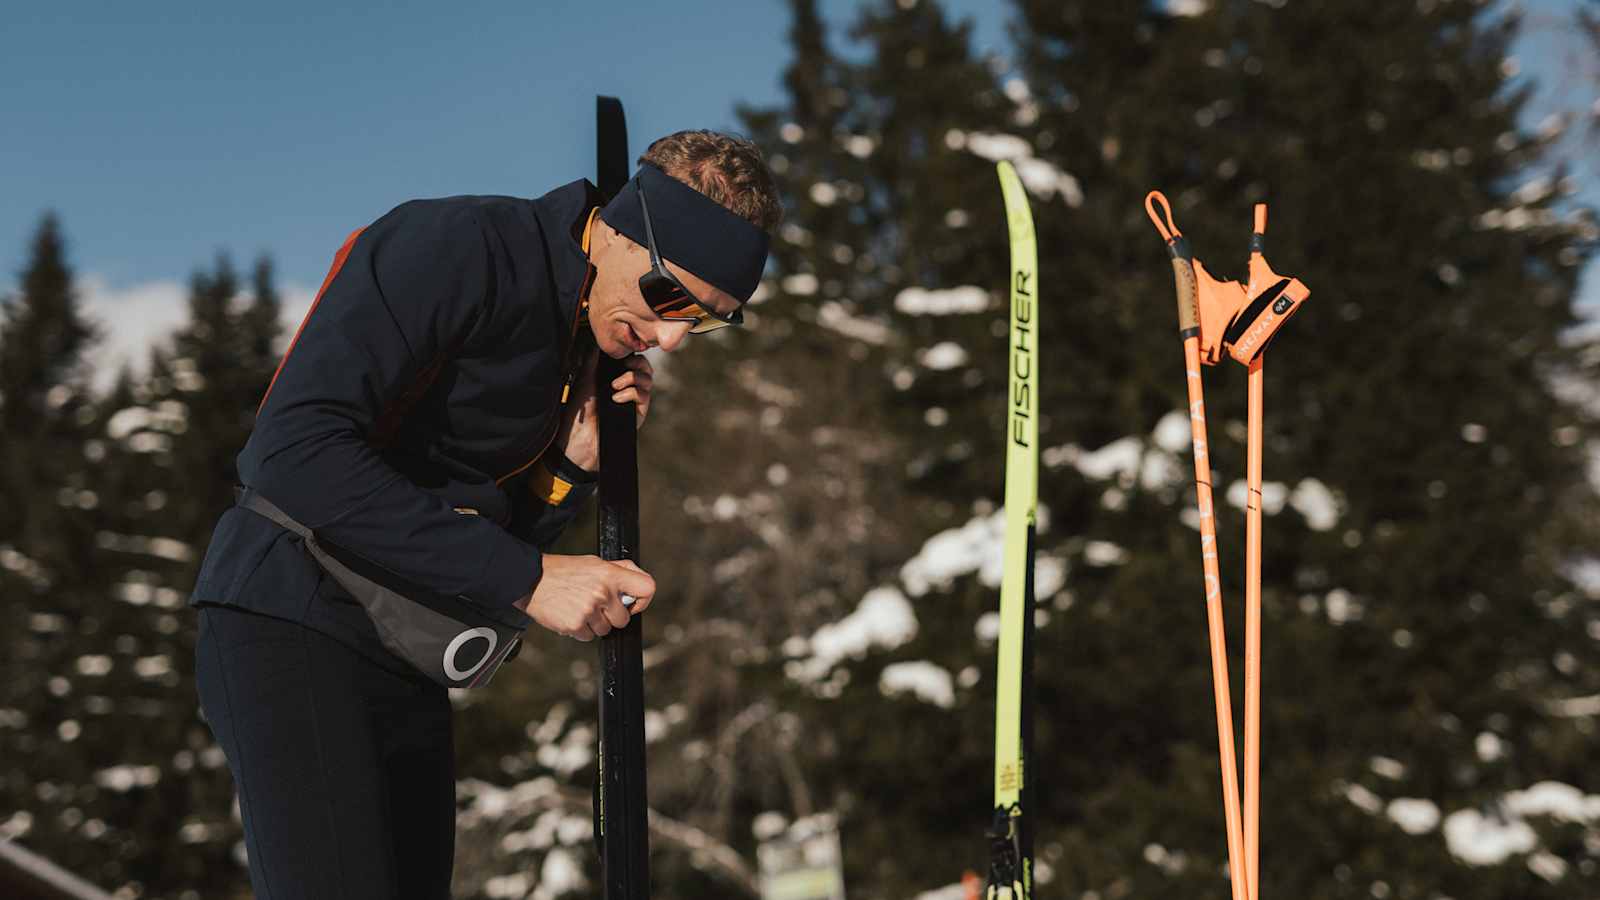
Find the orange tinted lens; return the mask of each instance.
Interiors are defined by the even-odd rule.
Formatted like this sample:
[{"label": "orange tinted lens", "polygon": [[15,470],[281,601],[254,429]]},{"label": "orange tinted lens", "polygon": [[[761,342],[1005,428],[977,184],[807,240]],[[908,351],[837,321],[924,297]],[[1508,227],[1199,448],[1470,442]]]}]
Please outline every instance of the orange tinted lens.
[{"label": "orange tinted lens", "polygon": [[698,323],[708,320],[716,320],[696,305],[690,303],[671,309],[663,309],[659,308],[655,310],[660,318],[670,321],[690,321]]},{"label": "orange tinted lens", "polygon": [[732,325],[733,323],[717,319],[708,315],[704,315],[698,320],[695,325],[690,328],[690,333],[699,334],[717,330]]},{"label": "orange tinted lens", "polygon": [[651,307],[657,312],[662,314],[675,313],[686,310],[698,310],[698,306],[692,298],[678,291],[675,296]]}]

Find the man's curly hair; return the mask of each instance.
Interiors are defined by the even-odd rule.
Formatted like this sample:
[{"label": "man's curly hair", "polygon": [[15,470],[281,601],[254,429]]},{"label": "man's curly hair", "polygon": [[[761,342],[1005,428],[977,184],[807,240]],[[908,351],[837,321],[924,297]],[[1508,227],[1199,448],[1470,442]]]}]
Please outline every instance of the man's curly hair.
[{"label": "man's curly hair", "polygon": [[706,130],[685,130],[655,140],[638,161],[656,166],[672,177],[687,184],[768,233],[782,221],[783,211],[776,182],[758,147],[747,139]]}]

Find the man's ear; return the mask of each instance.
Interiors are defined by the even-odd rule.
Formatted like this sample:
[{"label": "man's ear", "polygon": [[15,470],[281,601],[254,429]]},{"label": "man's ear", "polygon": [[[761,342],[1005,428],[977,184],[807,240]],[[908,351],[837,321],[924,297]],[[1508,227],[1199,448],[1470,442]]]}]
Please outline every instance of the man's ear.
[{"label": "man's ear", "polygon": [[601,218],[596,216],[594,232],[591,239],[596,248],[614,249],[620,241],[624,240],[624,236]]}]

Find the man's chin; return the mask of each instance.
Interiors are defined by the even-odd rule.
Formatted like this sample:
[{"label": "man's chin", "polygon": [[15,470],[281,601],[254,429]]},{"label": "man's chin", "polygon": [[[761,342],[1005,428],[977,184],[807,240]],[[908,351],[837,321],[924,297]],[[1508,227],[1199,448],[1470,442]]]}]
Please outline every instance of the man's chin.
[{"label": "man's chin", "polygon": [[609,329],[596,334],[596,343],[600,350],[612,358],[621,359],[631,355],[635,352],[629,344],[632,334],[625,325],[618,323],[615,329]]}]

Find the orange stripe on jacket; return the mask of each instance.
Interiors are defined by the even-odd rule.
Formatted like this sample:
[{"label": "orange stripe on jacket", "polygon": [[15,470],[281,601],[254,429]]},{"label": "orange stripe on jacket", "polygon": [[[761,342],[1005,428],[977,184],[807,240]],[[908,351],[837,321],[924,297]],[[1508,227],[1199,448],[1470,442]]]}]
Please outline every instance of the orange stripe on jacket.
[{"label": "orange stripe on jacket", "polygon": [[270,382],[257,411],[258,416],[263,408],[282,369],[310,318],[326,291],[345,263],[357,239],[365,229],[361,228],[352,232],[336,254],[332,266],[320,288],[310,308],[297,329]]}]

